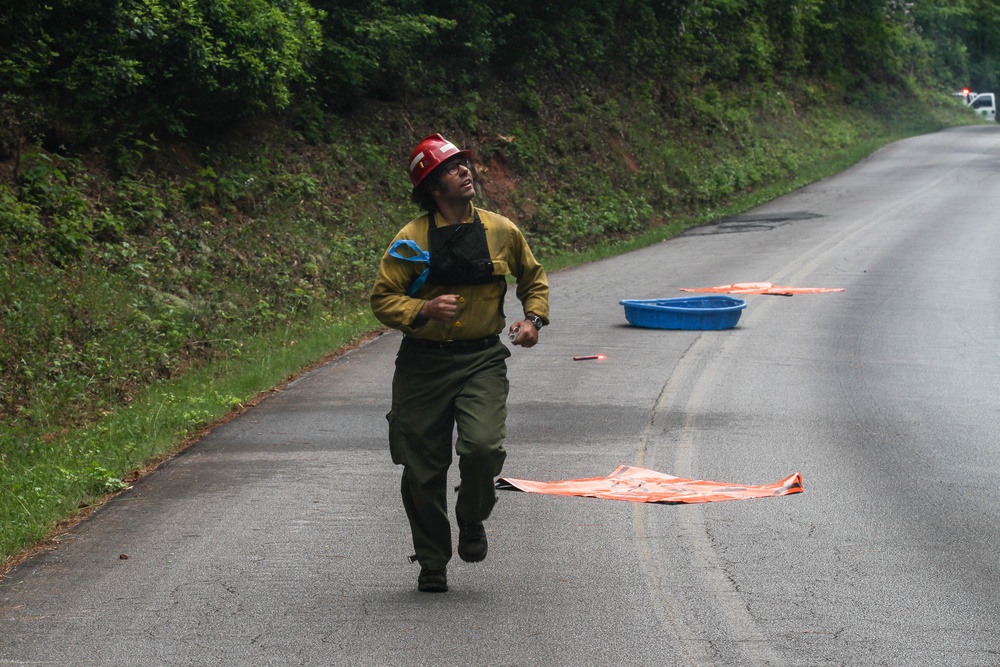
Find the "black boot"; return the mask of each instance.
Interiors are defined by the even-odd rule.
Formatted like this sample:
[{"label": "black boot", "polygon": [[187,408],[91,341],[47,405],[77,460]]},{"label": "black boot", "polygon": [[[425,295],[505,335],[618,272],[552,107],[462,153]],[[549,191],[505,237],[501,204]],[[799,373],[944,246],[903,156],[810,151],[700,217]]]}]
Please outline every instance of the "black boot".
[{"label": "black boot", "polygon": [[438,570],[422,567],[418,579],[418,590],[424,592],[448,592],[448,587],[447,582],[446,569],[444,568]]},{"label": "black boot", "polygon": [[459,527],[458,554],[463,561],[470,562],[479,562],[485,559],[488,548],[488,544],[484,527],[482,522],[465,522],[458,516],[457,521]]}]

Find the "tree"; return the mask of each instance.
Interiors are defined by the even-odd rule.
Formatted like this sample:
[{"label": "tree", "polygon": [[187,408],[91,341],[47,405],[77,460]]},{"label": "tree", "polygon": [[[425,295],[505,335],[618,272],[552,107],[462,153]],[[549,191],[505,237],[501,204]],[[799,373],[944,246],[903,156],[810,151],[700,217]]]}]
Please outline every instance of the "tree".
[{"label": "tree", "polygon": [[198,124],[219,123],[260,110],[288,106],[295,86],[308,83],[308,64],[320,47],[320,31],[316,12],[306,0],[55,0],[47,4],[32,0],[13,11],[0,30],[12,46],[9,57],[0,63],[0,82],[10,89],[40,91],[87,133],[160,125],[181,136]]}]

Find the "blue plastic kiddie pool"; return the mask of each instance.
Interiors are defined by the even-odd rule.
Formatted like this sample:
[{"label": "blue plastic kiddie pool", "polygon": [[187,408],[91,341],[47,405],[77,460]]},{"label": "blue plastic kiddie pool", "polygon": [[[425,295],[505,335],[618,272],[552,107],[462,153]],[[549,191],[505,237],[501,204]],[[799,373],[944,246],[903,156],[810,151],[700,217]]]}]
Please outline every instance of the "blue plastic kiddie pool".
[{"label": "blue plastic kiddie pool", "polygon": [[727,296],[704,296],[640,300],[628,299],[619,301],[624,306],[626,319],[634,326],[649,328],[693,330],[720,330],[735,327],[747,302],[743,300]]}]

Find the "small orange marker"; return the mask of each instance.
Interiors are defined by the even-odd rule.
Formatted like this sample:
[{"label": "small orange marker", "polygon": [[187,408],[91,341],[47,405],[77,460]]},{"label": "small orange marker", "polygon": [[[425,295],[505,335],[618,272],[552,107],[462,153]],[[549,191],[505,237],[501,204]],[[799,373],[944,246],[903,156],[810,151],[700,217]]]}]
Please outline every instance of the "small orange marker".
[{"label": "small orange marker", "polygon": [[589,360],[601,360],[606,359],[606,356],[602,354],[595,355],[588,355],[574,356],[573,359],[574,361]]}]

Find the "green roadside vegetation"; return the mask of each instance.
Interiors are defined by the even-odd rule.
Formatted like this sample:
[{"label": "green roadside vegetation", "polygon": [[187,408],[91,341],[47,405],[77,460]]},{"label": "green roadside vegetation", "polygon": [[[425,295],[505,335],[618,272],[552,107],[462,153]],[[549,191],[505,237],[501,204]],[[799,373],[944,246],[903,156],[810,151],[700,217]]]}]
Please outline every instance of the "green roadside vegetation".
[{"label": "green roadside vegetation", "polygon": [[246,12],[213,13],[197,3],[61,1],[18,8],[15,22],[0,14],[0,141],[0,574],[35,544],[123,489],[152,466],[303,371],[379,331],[366,303],[379,258],[398,228],[414,215],[405,168],[412,145],[437,130],[474,153],[481,189],[480,204],[514,218],[550,271],[642,247],[839,172],[890,141],[978,120],[948,93],[953,79],[974,75],[989,83],[998,68],[965,58],[964,34],[986,24],[924,2],[886,11],[885,3],[812,0],[788,3],[713,2],[634,2],[622,9],[599,2],[574,2],[570,11],[523,8],[521,3],[459,1],[452,10],[432,2],[232,1]]}]

